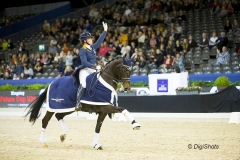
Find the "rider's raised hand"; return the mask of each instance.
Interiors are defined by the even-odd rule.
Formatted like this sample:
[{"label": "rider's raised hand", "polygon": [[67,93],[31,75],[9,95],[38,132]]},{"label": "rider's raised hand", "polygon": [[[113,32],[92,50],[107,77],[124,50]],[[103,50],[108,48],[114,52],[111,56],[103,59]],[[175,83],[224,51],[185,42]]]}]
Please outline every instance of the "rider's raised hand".
[{"label": "rider's raised hand", "polygon": [[108,28],[107,23],[102,22],[104,30],[105,31],[107,31]]}]

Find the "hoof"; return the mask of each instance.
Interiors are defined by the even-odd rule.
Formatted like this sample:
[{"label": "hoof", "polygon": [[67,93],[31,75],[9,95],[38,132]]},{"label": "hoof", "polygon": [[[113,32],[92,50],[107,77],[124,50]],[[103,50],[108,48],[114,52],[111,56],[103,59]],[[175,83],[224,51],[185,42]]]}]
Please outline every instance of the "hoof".
[{"label": "hoof", "polygon": [[101,146],[96,150],[103,150],[102,146]]},{"label": "hoof", "polygon": [[134,127],[133,130],[140,130],[140,126],[136,126],[138,127]]},{"label": "hoof", "polygon": [[64,142],[64,141],[66,138],[66,134],[64,134],[60,136],[60,141],[63,142]]},{"label": "hoof", "polygon": [[98,150],[103,150],[102,145],[101,144],[97,144],[93,147]]},{"label": "hoof", "polygon": [[43,146],[44,148],[48,148],[48,146],[44,141]]},{"label": "hoof", "polygon": [[140,130],[141,125],[139,123],[135,123],[132,125],[133,129],[134,130]]}]

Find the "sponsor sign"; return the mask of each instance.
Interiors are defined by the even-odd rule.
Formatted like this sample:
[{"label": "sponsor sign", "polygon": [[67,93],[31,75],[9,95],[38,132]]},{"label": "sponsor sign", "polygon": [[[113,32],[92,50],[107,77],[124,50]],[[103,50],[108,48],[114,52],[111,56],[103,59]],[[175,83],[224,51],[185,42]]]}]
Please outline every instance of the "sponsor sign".
[{"label": "sponsor sign", "polygon": [[23,90],[19,91],[0,91],[0,107],[27,107],[29,103],[30,103],[36,99],[39,95],[40,94],[40,90]]}]

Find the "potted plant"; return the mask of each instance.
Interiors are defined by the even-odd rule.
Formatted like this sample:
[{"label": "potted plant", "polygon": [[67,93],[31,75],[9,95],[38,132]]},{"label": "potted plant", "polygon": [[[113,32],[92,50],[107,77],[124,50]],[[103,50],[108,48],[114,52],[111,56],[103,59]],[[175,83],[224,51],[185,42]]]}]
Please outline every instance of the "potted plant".
[{"label": "potted plant", "polygon": [[214,82],[214,86],[217,86],[218,91],[221,91],[225,89],[226,88],[231,85],[231,83],[228,78],[229,77],[223,76],[221,76],[217,78]]},{"label": "potted plant", "polygon": [[190,86],[188,87],[180,87],[176,88],[176,94],[179,95],[192,95],[199,94],[202,89],[200,86]]}]

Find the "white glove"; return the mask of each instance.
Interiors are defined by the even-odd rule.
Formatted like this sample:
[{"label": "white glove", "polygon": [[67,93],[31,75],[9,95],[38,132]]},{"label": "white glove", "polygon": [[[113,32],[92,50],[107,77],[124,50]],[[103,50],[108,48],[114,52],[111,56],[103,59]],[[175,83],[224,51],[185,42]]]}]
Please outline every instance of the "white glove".
[{"label": "white glove", "polygon": [[105,31],[107,31],[108,28],[107,23],[102,22],[104,30]]},{"label": "white glove", "polygon": [[101,66],[97,65],[99,66],[96,66],[96,70],[101,70]]}]

